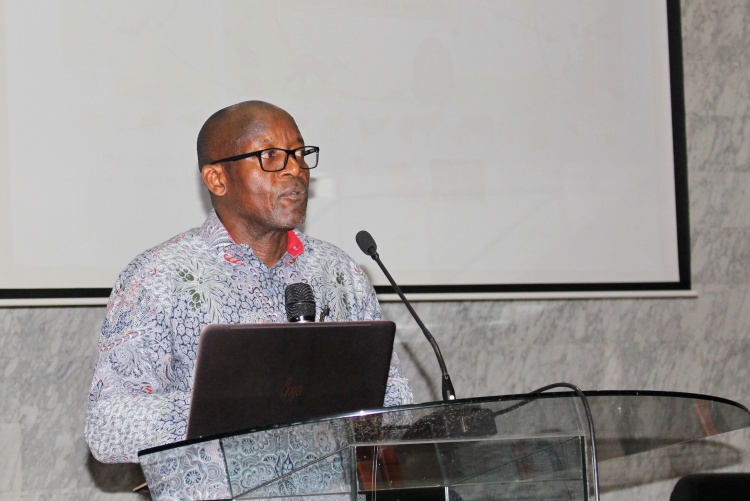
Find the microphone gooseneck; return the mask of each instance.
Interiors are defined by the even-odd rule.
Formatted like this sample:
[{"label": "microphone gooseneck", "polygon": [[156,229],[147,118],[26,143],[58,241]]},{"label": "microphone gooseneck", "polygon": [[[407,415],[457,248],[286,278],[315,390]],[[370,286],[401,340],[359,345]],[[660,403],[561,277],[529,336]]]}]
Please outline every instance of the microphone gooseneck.
[{"label": "microphone gooseneck", "polygon": [[312,288],[308,283],[294,283],[288,285],[285,290],[285,305],[287,318],[288,322],[315,322],[316,305]]},{"label": "microphone gooseneck", "polygon": [[440,349],[435,339],[424,324],[385,267],[379,257],[377,250],[377,246],[372,236],[367,231],[363,230],[357,233],[356,237],[356,241],[362,252],[370,256],[378,265],[414,319],[433,348],[442,372],[442,389],[443,399],[447,401],[456,399],[456,395]]}]

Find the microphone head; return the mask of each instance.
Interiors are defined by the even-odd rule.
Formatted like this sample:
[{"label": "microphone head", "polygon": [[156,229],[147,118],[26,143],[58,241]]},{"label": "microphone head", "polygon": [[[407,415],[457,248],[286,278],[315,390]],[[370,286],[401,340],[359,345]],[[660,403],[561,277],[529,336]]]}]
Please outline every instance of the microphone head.
[{"label": "microphone head", "polygon": [[287,286],[285,290],[285,303],[287,319],[290,322],[296,322],[315,321],[316,306],[312,287],[306,283],[295,283]]},{"label": "microphone head", "polygon": [[373,238],[367,230],[362,230],[357,233],[356,237],[356,241],[358,245],[362,252],[370,256],[375,256],[377,253],[377,246]]}]

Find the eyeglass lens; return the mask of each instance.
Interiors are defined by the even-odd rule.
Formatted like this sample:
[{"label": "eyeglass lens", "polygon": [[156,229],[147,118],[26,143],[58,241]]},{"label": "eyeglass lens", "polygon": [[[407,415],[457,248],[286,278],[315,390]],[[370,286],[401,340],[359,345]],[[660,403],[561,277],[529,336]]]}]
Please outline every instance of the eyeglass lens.
[{"label": "eyeglass lens", "polygon": [[[268,149],[263,151],[260,157],[262,169],[271,172],[283,170],[287,166],[289,154],[285,149]],[[292,151],[300,168],[305,169],[311,169],[317,166],[318,158],[318,152],[317,148],[309,147],[302,147]]]}]

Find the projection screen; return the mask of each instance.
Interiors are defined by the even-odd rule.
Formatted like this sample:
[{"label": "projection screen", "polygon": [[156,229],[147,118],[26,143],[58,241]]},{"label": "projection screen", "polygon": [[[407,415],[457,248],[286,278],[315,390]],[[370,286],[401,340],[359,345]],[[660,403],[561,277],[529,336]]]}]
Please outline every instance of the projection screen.
[{"label": "projection screen", "polygon": [[285,108],[295,117],[307,144],[321,146],[321,163],[312,176],[306,233],[339,245],[362,263],[381,294],[390,291],[381,272],[355,245],[354,234],[365,228],[375,237],[383,262],[407,292],[445,297],[476,294],[632,291],[677,291],[690,289],[685,143],[678,2],[646,0],[362,1],[150,1],[39,0],[1,3],[2,39],[0,87],[0,300],[66,299],[75,303],[104,302],[119,272],[137,254],[201,223],[211,208],[196,167],[195,138],[202,123],[214,111],[241,100],[264,99]]}]

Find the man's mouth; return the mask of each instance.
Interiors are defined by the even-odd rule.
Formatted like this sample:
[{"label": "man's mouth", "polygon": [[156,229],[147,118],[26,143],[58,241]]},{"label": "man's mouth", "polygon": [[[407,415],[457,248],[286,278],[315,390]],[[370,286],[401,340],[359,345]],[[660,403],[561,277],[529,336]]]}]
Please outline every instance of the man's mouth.
[{"label": "man's mouth", "polygon": [[293,187],[282,192],[280,198],[287,198],[295,200],[302,199],[307,197],[307,189],[303,187]]}]

